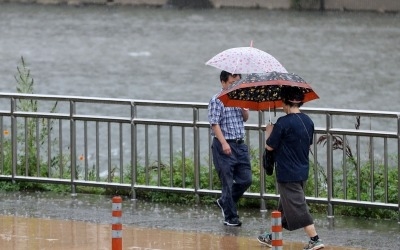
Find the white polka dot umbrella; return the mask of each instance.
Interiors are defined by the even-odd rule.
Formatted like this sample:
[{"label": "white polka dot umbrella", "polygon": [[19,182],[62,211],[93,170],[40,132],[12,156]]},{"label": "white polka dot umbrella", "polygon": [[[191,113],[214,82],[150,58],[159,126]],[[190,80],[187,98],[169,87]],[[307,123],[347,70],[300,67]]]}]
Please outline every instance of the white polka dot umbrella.
[{"label": "white polka dot umbrella", "polygon": [[243,74],[260,73],[277,72],[286,73],[288,72],[276,58],[266,52],[251,46],[249,47],[240,47],[228,49],[219,53],[206,62],[205,64],[219,69],[224,70],[233,74]]}]

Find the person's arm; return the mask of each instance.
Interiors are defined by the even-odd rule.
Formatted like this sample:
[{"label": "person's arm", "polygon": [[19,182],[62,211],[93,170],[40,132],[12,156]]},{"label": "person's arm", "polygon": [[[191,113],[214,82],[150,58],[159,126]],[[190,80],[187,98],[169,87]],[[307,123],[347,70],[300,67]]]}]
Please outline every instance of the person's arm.
[{"label": "person's arm", "polygon": [[[266,135],[266,139],[267,141],[269,137],[272,132],[273,128],[274,125],[272,124],[268,124],[266,127],[266,132],[265,130]],[[265,148],[269,151],[275,150],[274,149],[266,144],[265,143]]]},{"label": "person's arm", "polygon": [[249,109],[242,108],[242,114],[244,123],[245,122],[248,120],[249,116]]},{"label": "person's arm", "polygon": [[224,153],[229,155],[230,153],[231,155],[231,150],[230,146],[227,142],[224,136],[223,135],[222,131],[219,125],[220,124],[213,124],[212,127],[214,133],[216,138],[217,138],[220,143],[221,143],[222,147]]}]

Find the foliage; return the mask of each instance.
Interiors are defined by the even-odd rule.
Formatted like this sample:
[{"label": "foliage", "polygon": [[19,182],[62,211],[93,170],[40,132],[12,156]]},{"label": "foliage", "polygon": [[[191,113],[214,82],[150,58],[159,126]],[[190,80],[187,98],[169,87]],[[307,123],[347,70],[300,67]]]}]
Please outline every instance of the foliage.
[{"label": "foliage", "polygon": [[[335,171],[334,189],[334,193],[336,197],[343,199],[379,202],[385,203],[386,201],[381,199],[385,198],[386,189],[385,185],[388,185],[388,203],[397,203],[397,189],[398,185],[397,172],[395,167],[388,169],[388,182],[384,182],[385,170],[384,164],[377,164],[372,171],[370,162],[367,162],[358,169],[356,168],[350,168],[345,170],[341,169]],[[337,209],[337,211],[344,215],[367,217],[372,217],[381,219],[384,218],[391,218],[394,212],[382,209],[367,209],[361,206],[355,207],[344,206]],[[347,176],[347,185],[343,181],[343,176]],[[359,171],[360,179],[356,178],[356,171]],[[357,195],[359,189],[359,198]],[[374,183],[370,183],[372,179]]]},{"label": "foliage", "polygon": [[[332,135],[332,149],[345,151],[346,158],[346,162],[339,167],[333,169],[333,196],[338,199],[342,199],[356,201],[367,201],[398,204],[398,170],[396,166],[390,166],[386,167],[382,162],[375,161],[373,165],[370,161],[358,164],[357,159],[353,154],[348,142],[344,143],[342,137],[338,135]],[[370,208],[363,206],[355,206],[335,205],[335,214],[382,219],[383,218],[395,219],[398,216],[395,211],[391,211],[386,209]],[[324,135],[318,138],[317,144],[321,144],[325,146],[327,142],[327,136]],[[356,129],[359,129],[359,117],[357,117]],[[327,192],[321,196],[327,197]],[[382,200],[386,195],[388,200]],[[325,177],[325,187],[327,183],[327,179]],[[309,189],[307,194],[312,194]],[[313,177],[310,171],[310,179]],[[387,178],[385,181],[385,174]]]},{"label": "foliage", "polygon": [[[16,170],[18,175],[44,177],[52,177],[49,170],[56,169],[60,160],[54,156],[52,162],[48,163],[41,160],[41,155],[37,152],[43,152],[43,156],[48,154],[46,144],[49,133],[52,129],[52,121],[36,118],[27,117],[27,118],[17,118],[17,142],[18,148],[25,148],[17,152],[17,163]],[[21,57],[21,62],[17,69],[17,74],[15,78],[17,85],[16,89],[18,93],[30,94],[34,94],[34,80],[32,77],[23,57]],[[12,145],[8,130],[2,132],[6,135],[2,142],[2,147],[3,151],[0,156],[4,164],[2,170],[3,174],[10,175],[12,172]],[[18,99],[16,106],[16,110],[26,112],[37,112],[40,108],[36,100]],[[19,182],[12,185],[12,190],[48,190],[48,186],[39,183]],[[2,189],[8,190],[11,188],[8,184],[2,184]],[[57,101],[52,107],[50,112],[55,112],[57,105]],[[55,139],[52,143],[56,143]]]},{"label": "foliage", "polygon": [[[33,176],[37,175],[42,176],[50,176],[45,166],[37,168],[37,163],[41,161],[36,157],[39,157],[37,151],[39,147],[44,144],[50,131],[44,119],[26,118],[24,122],[18,122],[18,131],[22,131],[17,136],[17,141],[20,142],[24,141],[27,149],[27,154],[18,154],[18,162],[22,163],[26,163],[26,165],[20,164],[18,167],[19,174],[23,175],[26,171],[28,176]],[[21,65],[17,67],[18,74],[15,78],[17,85],[17,92],[22,93],[33,94],[34,92],[33,85],[34,81],[30,74],[30,71],[24,61],[23,57],[21,57]],[[17,110],[28,112],[37,112],[39,107],[37,101],[35,100],[18,99]],[[54,112],[58,103],[55,103],[50,112]],[[48,125],[52,130],[52,123]]]}]

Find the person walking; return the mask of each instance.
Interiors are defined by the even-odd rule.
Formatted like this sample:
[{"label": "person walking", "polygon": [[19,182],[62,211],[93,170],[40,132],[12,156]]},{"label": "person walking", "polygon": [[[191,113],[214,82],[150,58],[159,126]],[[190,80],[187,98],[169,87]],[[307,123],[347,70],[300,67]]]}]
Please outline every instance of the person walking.
[{"label": "person walking", "polygon": [[[244,124],[248,119],[249,115],[249,110],[236,107],[224,107],[223,103],[217,98],[219,93],[211,98],[208,107],[208,118],[211,128],[211,135],[213,138],[211,147],[214,166],[217,172],[222,186],[221,195],[215,202],[221,210],[224,218],[224,225],[231,226],[241,226],[242,222],[239,219],[237,208],[237,202],[252,183],[251,167],[248,147],[244,142],[245,131]],[[220,80],[222,87],[222,91],[228,88],[234,82],[240,79],[242,75],[232,74],[223,70],[220,74]]]},{"label": "person walking", "polygon": [[[304,99],[304,95],[300,88],[286,86],[282,88],[281,94],[283,102],[283,110],[286,114],[285,116],[278,118],[274,125],[270,124],[266,125],[266,149],[270,151],[274,150],[276,163],[276,176],[279,194],[278,210],[282,215],[282,227],[290,231],[303,228],[310,239],[304,250],[315,250],[324,248],[324,244],[317,234],[312,217],[306,202],[304,191],[309,172],[309,149],[313,142],[314,124],[310,117],[300,111]],[[271,242],[272,234],[268,231],[258,236],[258,241],[263,244],[272,247]]]}]

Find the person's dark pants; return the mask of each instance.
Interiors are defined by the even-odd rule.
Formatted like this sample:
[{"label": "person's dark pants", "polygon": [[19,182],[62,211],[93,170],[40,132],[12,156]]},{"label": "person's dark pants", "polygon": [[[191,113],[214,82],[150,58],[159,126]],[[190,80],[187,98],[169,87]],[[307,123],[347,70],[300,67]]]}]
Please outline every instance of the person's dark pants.
[{"label": "person's dark pants", "polygon": [[230,156],[223,153],[222,146],[218,139],[214,138],[212,144],[212,152],[214,165],[222,185],[221,196],[222,206],[224,210],[225,220],[230,220],[233,218],[238,218],[236,204],[245,191],[248,189],[251,184],[252,180],[251,166],[249,157],[248,146],[243,143],[239,144],[235,142],[231,142],[229,143],[232,153]]}]

